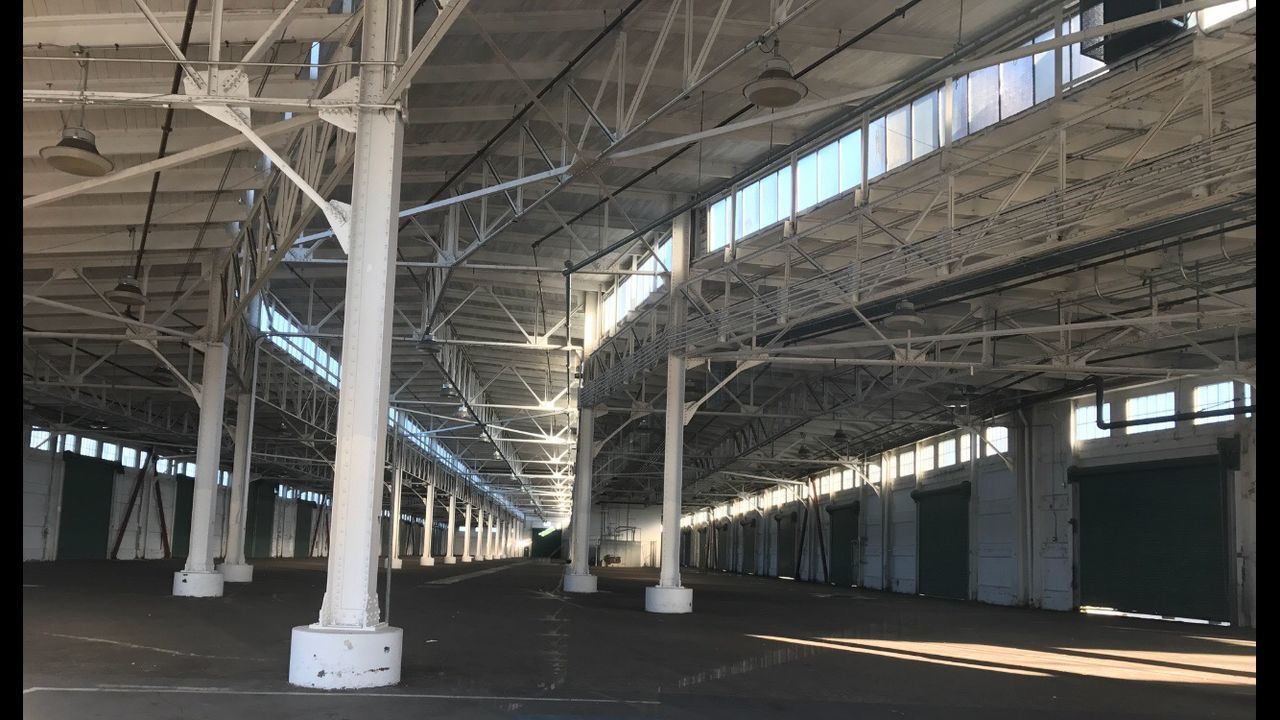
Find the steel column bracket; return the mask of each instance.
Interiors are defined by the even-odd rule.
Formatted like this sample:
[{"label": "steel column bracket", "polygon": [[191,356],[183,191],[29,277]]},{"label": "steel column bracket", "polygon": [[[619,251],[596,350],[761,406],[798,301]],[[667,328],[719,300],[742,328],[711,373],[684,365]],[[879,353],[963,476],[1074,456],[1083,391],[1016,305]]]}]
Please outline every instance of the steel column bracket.
[{"label": "steel column bracket", "polygon": [[343,252],[349,255],[349,230],[352,208],[350,204],[335,200],[328,200],[326,205],[319,206],[326,217]]},{"label": "steel column bracket", "polygon": [[[353,134],[357,132],[358,124],[358,112],[350,105],[359,101],[360,78],[356,76],[350,78],[324,97],[314,103],[319,107],[318,113],[321,120]],[[342,103],[346,107],[324,107],[331,103]]]},{"label": "steel column bracket", "polygon": [[764,363],[759,360],[748,360],[739,362],[737,367],[700,399],[684,403],[683,414],[683,424],[687,426],[700,407],[739,374]]}]

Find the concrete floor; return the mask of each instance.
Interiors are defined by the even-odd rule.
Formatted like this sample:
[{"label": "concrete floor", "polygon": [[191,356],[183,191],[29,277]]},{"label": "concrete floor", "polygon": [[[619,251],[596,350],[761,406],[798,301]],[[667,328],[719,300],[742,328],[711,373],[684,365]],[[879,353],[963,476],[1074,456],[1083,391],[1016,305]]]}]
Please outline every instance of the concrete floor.
[{"label": "concrete floor", "polygon": [[705,718],[709,717],[976,718],[1254,718],[1256,646],[1250,631],[1007,608],[724,574],[685,573],[685,584],[694,588],[694,615],[657,617],[643,612],[643,587],[656,581],[656,571],[632,569],[601,570],[598,595],[565,597],[558,591],[562,567],[515,560],[400,570],[393,575],[391,621],[405,631],[403,683],[396,688],[354,694],[295,690],[286,683],[290,627],[315,621],[323,591],[323,560],[257,561],[254,584],[228,587],[223,599],[178,599],[168,595],[176,561],[24,563],[23,701],[26,718],[428,718]]}]

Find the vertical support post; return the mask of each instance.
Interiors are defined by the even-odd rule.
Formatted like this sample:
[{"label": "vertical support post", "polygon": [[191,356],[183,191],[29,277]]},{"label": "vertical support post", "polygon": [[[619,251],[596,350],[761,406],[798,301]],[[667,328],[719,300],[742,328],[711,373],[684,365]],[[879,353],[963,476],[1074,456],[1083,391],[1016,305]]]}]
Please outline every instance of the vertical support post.
[{"label": "vertical support post", "polygon": [[217,567],[225,582],[252,582],[253,566],[245,563],[244,550],[245,527],[248,491],[248,470],[250,458],[252,415],[252,393],[241,393],[237,396],[236,421],[234,436],[235,448],[228,510],[227,541],[224,563]]},{"label": "vertical support post", "polygon": [[478,532],[476,554],[476,559],[483,561],[488,559],[489,546],[488,529],[488,523],[491,522],[492,515],[491,511],[486,518],[486,512],[477,508],[477,530]]},{"label": "vertical support post", "polygon": [[[661,559],[659,585],[646,588],[645,611],[659,613],[690,613],[692,609],[692,589],[681,586],[679,565],[680,545],[680,519],[682,504],[682,478],[686,360],[683,355],[683,348],[676,348],[667,355],[667,377]],[[684,323],[686,307],[682,292],[688,269],[691,234],[691,214],[687,212],[676,217],[673,224],[669,327],[678,328]]]},{"label": "vertical support post", "polygon": [[[588,562],[589,549],[588,542],[591,503],[594,425],[594,416],[592,408],[577,406],[578,432],[572,514],[571,564],[567,567],[564,582],[564,591],[578,593],[594,593],[597,589],[597,578],[590,573]],[[584,324],[582,364],[579,369],[582,373],[586,358],[593,350],[598,340],[598,292],[586,292],[584,299]]]},{"label": "vertical support post", "polygon": [[466,502],[464,509],[463,532],[463,544],[461,561],[465,563],[472,562],[474,558],[471,553],[471,542],[472,538],[471,521],[472,506],[470,502]]},{"label": "vertical support post", "polygon": [[173,574],[173,595],[188,597],[220,597],[223,591],[223,577],[214,567],[212,548],[212,534],[219,467],[227,364],[227,347],[223,338],[213,336],[220,322],[221,294],[217,291],[221,285],[221,278],[214,274],[210,278],[209,308],[206,323],[209,334],[205,348],[202,376],[199,423],[197,435],[196,473],[191,514],[188,553],[184,569]]},{"label": "vertical support post", "polygon": [[316,624],[293,627],[288,681],[294,685],[326,689],[345,689],[396,685],[400,679],[403,632],[381,621],[376,583],[378,547],[374,543],[381,506],[388,414],[392,297],[394,291],[403,132],[403,116],[382,97],[391,79],[391,68],[384,62],[396,59],[389,0],[367,0],[364,10],[360,58],[369,64],[362,69],[359,97],[361,103],[354,149],[349,261],[347,268],[340,391],[336,435],[336,459],[325,594]]},{"label": "vertical support post", "polygon": [[390,524],[390,536],[388,548],[388,554],[390,569],[400,569],[403,565],[400,550],[400,540],[402,521],[402,503],[404,452],[403,441],[397,432],[394,442],[396,446],[393,451],[393,475]]},{"label": "vertical support post", "polygon": [[424,519],[424,531],[420,564],[425,567],[434,565],[432,542],[433,538],[435,495],[436,491],[435,484],[430,484],[428,489]]},{"label": "vertical support post", "polygon": [[447,526],[445,536],[445,545],[446,543],[444,562],[446,564],[453,564],[457,563],[457,557],[454,552],[455,544],[455,536],[457,531],[456,522],[456,497],[450,493],[449,497],[447,519]]}]

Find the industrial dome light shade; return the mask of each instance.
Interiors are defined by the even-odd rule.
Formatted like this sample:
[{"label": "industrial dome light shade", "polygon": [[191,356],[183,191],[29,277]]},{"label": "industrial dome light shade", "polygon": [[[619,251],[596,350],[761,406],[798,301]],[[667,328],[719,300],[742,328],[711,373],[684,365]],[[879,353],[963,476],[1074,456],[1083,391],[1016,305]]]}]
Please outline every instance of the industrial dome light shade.
[{"label": "industrial dome light shade", "polygon": [[68,127],[63,130],[61,140],[55,145],[42,148],[38,154],[54,169],[73,175],[89,177],[99,177],[114,170],[114,163],[100,154],[96,146],[95,136],[88,130],[78,127]]},{"label": "industrial dome light shade", "polygon": [[964,392],[951,392],[943,402],[944,406],[951,409],[964,409],[969,407],[970,401],[968,394]]},{"label": "industrial dome light shade", "polygon": [[924,318],[915,310],[913,303],[904,300],[899,302],[893,312],[884,319],[883,324],[888,329],[901,331],[910,330],[921,330],[925,324]]},{"label": "industrial dome light shade", "polygon": [[840,444],[844,444],[848,442],[848,438],[847,434],[843,431],[842,427],[838,427],[837,431],[833,434],[832,439],[835,443]]},{"label": "industrial dome light shade", "polygon": [[447,398],[456,397],[457,393],[451,383],[446,380],[441,386],[441,395]]},{"label": "industrial dome light shade", "polygon": [[107,299],[118,304],[126,306],[144,306],[147,302],[147,297],[140,287],[136,279],[127,275],[111,290],[104,294]]},{"label": "industrial dome light shade", "polygon": [[808,89],[805,84],[794,78],[790,64],[786,59],[777,54],[775,46],[775,53],[765,61],[764,68],[756,78],[744,86],[743,95],[756,106],[773,109],[789,107],[796,104],[807,95]]},{"label": "industrial dome light shade", "polygon": [[464,418],[468,417],[469,413],[465,404],[458,404],[456,411],[456,415],[460,418]]}]

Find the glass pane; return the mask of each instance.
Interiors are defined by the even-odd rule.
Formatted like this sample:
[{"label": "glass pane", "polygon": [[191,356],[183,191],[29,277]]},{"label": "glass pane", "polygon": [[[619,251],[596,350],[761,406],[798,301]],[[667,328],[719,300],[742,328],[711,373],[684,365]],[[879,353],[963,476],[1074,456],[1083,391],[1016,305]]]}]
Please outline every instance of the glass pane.
[{"label": "glass pane", "polygon": [[938,118],[938,91],[935,90],[913,101],[911,114],[912,118],[912,158],[917,159],[937,148],[939,143]]},{"label": "glass pane", "polygon": [[861,130],[857,130],[842,138],[839,142],[840,166],[840,177],[839,188],[840,192],[844,192],[858,185],[861,181],[861,165],[862,161],[861,138]]},{"label": "glass pane", "polygon": [[1033,60],[1030,56],[1002,63],[999,67],[1000,71],[1000,118],[1008,118],[1030,107],[1034,100]]},{"label": "glass pane", "polygon": [[[1039,103],[1052,98],[1054,90],[1054,69],[1053,64],[1054,52],[1050,51],[1037,54],[1033,56],[1035,81],[1034,102]],[[1036,37],[1035,42],[1044,42],[1053,39],[1053,32],[1050,30]]]},{"label": "glass pane", "polygon": [[868,145],[867,149],[868,157],[867,179],[871,180],[883,174],[886,166],[885,149],[885,118],[881,117],[870,123],[868,127]]},{"label": "glass pane", "polygon": [[1000,71],[998,65],[975,71],[969,75],[969,132],[976,132],[993,124],[999,120],[999,93]]},{"label": "glass pane", "polygon": [[754,183],[740,191],[740,211],[743,217],[742,229],[744,236],[749,235],[759,229],[761,225],[759,214],[759,199],[760,187],[759,183]]},{"label": "glass pane", "polygon": [[743,218],[742,209],[743,205],[742,196],[742,192],[740,189],[735,195],[733,209],[734,214],[733,225],[733,238],[736,239],[743,236]]},{"label": "glass pane", "polygon": [[802,211],[816,204],[817,200],[817,153],[811,153],[799,159],[797,166],[797,195],[796,206],[798,211]]},{"label": "glass pane", "polygon": [[[1126,404],[1126,419],[1129,420],[1164,417],[1173,414],[1175,405],[1175,395],[1173,391],[1159,394],[1127,399]],[[1126,428],[1126,434],[1134,434],[1159,430],[1172,429],[1176,426],[1172,420],[1167,422],[1133,425]]]},{"label": "glass pane", "polygon": [[834,142],[819,150],[818,155],[818,200],[822,201],[835,196],[839,191],[839,144]]},{"label": "glass pane", "polygon": [[791,168],[788,164],[778,171],[778,211],[779,219],[789,219],[792,211],[792,173]]},{"label": "glass pane", "polygon": [[760,227],[767,227],[779,221],[778,212],[778,177],[776,171],[762,179],[759,185],[759,215]]},{"label": "glass pane", "polygon": [[953,80],[953,104],[954,108],[952,122],[952,139],[957,140],[968,135],[969,127],[968,78],[968,76],[962,76]]},{"label": "glass pane", "polygon": [[891,170],[904,164],[911,159],[910,150],[910,106],[904,106],[889,113],[886,122],[886,144],[887,169]]},{"label": "glass pane", "polygon": [[708,250],[714,250],[724,246],[727,242],[727,238],[724,232],[724,227],[725,201],[722,200],[712,204],[709,210],[708,229]]}]

